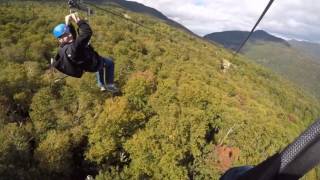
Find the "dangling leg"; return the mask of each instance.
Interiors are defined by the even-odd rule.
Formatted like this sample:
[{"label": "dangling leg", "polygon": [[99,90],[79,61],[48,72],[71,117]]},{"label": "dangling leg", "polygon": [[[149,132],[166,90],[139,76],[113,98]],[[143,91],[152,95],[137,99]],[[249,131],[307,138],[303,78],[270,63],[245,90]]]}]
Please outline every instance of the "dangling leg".
[{"label": "dangling leg", "polygon": [[114,82],[114,62],[110,59],[104,58],[104,64],[105,74],[104,72],[105,77],[104,75],[106,85],[111,84],[115,83]]},{"label": "dangling leg", "polygon": [[105,91],[106,90],[105,85],[104,76],[105,78],[104,73],[104,68],[100,68],[96,73],[96,77],[97,83],[100,88],[101,91]]},{"label": "dangling leg", "polygon": [[115,86],[114,81],[114,63],[111,59],[103,58],[103,71],[104,77],[103,75],[104,83],[105,85],[107,90],[113,93],[115,93],[119,91],[119,89]]}]

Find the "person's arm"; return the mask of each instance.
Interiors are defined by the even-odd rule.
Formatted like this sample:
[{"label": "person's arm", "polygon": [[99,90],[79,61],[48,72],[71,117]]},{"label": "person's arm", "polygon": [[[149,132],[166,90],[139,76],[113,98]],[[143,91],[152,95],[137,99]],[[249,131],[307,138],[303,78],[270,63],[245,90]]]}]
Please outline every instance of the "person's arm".
[{"label": "person's arm", "polygon": [[[70,20],[72,20],[78,25],[79,31],[78,35],[73,44],[72,43],[72,47],[73,51],[76,51],[82,47],[86,47],[88,44],[92,35],[92,31],[88,23],[84,20],[80,19],[80,18],[77,13],[73,13],[71,14],[66,16],[65,19],[67,25],[70,25]],[[73,28],[74,32],[75,34],[75,30]],[[70,30],[71,32],[71,29]]]},{"label": "person's arm", "polygon": [[77,38],[73,44],[73,46],[76,50],[80,48],[78,47],[86,47],[88,44],[92,35],[92,31],[89,25],[86,21],[82,20],[79,20],[77,23],[77,24],[79,28],[79,33]]},{"label": "person's arm", "polygon": [[71,35],[72,33],[73,39],[77,39],[77,32],[73,24],[69,23],[71,24],[68,25]]}]

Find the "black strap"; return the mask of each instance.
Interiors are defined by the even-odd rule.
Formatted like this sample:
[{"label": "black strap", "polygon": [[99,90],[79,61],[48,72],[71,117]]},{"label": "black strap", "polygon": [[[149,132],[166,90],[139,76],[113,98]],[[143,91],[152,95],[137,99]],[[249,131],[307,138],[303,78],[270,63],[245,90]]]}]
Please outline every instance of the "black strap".
[{"label": "black strap", "polygon": [[300,135],[297,139],[281,152],[281,166],[278,174],[288,174],[297,176],[301,177],[318,164],[320,163],[320,154],[319,156],[320,148],[320,120],[315,121],[309,128]]},{"label": "black strap", "polygon": [[274,155],[250,170],[243,174],[236,180],[297,180],[306,174],[310,170],[320,163],[320,158],[319,154],[320,150],[320,119],[314,123],[305,131],[292,143],[285,148],[282,152]]},{"label": "black strap", "polygon": [[278,153],[274,155],[261,163],[245,173],[236,180],[276,180],[276,176],[278,173],[280,167],[281,161],[280,153],[279,155]]}]

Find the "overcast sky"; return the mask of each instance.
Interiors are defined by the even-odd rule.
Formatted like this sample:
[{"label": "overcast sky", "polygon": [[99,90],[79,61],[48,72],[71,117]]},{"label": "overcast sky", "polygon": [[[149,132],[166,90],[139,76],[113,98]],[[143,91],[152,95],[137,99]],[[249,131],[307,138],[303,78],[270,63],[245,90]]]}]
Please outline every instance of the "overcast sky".
[{"label": "overcast sky", "polygon": [[[204,35],[209,33],[230,30],[245,30],[249,32],[270,0],[134,0],[147,6],[152,7],[162,12],[163,14],[185,26],[192,31],[200,35]],[[320,0],[275,0],[265,17],[260,24],[257,29],[263,29],[272,34],[291,39],[306,40],[320,43]]]}]

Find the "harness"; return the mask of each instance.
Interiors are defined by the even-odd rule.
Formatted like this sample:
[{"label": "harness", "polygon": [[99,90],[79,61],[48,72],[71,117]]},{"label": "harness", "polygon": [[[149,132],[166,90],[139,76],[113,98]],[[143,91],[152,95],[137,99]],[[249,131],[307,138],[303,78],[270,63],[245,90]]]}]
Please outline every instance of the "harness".
[{"label": "harness", "polygon": [[[64,45],[59,51],[56,55],[54,59],[56,61],[52,62],[52,66],[54,67],[61,72],[69,76],[80,78],[82,75],[84,70],[80,67],[75,62],[71,60],[71,56],[70,48],[68,48],[68,45]],[[66,54],[67,56],[67,57],[65,56]],[[64,78],[66,78],[65,76]]]}]

